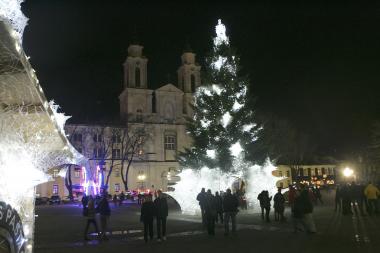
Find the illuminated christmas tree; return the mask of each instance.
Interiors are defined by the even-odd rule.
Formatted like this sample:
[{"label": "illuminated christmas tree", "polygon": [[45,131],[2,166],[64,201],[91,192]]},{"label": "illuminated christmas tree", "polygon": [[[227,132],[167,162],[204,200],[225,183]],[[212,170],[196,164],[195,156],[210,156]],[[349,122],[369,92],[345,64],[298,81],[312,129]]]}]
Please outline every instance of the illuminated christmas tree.
[{"label": "illuminated christmas tree", "polygon": [[210,55],[206,58],[205,75],[203,79],[203,85],[198,88],[195,95],[194,104],[194,115],[188,126],[189,133],[193,139],[193,146],[180,155],[180,160],[183,166],[189,168],[195,168],[199,169],[205,166],[211,168],[218,168],[222,171],[227,172],[237,171],[235,159],[244,156],[244,145],[252,142],[257,138],[258,126],[254,123],[253,110],[247,107],[247,88],[249,84],[248,77],[240,74],[239,59],[230,45],[229,39],[226,34],[226,28],[219,19],[216,28],[216,36],[213,40],[213,47]]}]

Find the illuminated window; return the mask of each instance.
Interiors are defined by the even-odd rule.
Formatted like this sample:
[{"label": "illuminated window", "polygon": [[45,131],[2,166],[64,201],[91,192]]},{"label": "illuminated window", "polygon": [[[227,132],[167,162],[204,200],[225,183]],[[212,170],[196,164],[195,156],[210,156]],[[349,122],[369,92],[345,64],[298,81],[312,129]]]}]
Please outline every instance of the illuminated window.
[{"label": "illuminated window", "polygon": [[53,172],[53,178],[57,178],[58,177],[58,173],[59,173],[58,169],[54,169]]},{"label": "illuminated window", "polygon": [[308,169],[305,168],[304,171],[304,176],[308,176]]},{"label": "illuminated window", "polygon": [[120,190],[120,185],[121,184],[117,183],[113,186],[115,186],[115,192],[119,192]]},{"label": "illuminated window", "polygon": [[55,184],[53,186],[53,195],[58,195],[59,186]]},{"label": "illuminated window", "polygon": [[121,155],[120,149],[113,149],[112,152],[112,157],[115,159],[120,159]]},{"label": "illuminated window", "polygon": [[281,171],[279,171],[279,177],[283,177],[283,172]]},{"label": "illuminated window", "polygon": [[75,170],[74,172],[74,176],[75,178],[79,178],[80,176],[80,170]]},{"label": "illuminated window", "polygon": [[288,169],[286,172],[286,177],[290,177],[290,171]]},{"label": "illuminated window", "polygon": [[173,135],[166,135],[165,138],[165,149],[168,150],[175,150],[176,146],[176,137]]}]

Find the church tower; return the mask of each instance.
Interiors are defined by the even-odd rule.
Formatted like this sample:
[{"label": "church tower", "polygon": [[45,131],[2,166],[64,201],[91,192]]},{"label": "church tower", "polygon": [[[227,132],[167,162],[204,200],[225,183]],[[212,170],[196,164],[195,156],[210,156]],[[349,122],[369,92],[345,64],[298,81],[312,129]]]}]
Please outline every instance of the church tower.
[{"label": "church tower", "polygon": [[143,122],[146,117],[152,112],[152,90],[148,90],[147,79],[147,65],[148,59],[142,54],[143,47],[137,43],[134,43],[128,47],[128,55],[126,60],[123,65],[124,69],[124,91],[119,95],[120,105],[120,116],[122,121],[135,122]]},{"label": "church tower", "polygon": [[142,54],[143,46],[139,45],[136,43],[128,46],[128,56],[124,64],[124,87],[135,88],[147,88],[147,65],[148,59]]},{"label": "church tower", "polygon": [[184,92],[183,103],[183,114],[189,115],[193,114],[191,109],[190,104],[193,100],[193,94],[196,90],[197,87],[201,85],[200,71],[201,67],[196,63],[195,59],[195,55],[192,51],[188,44],[181,57],[182,65],[177,69],[178,77],[178,87]]}]

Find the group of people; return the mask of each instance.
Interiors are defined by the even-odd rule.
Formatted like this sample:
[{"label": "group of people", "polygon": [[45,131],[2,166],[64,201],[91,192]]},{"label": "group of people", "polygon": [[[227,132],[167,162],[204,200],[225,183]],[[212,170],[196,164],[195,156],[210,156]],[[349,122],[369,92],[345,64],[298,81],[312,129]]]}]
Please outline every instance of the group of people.
[{"label": "group of people", "polygon": [[232,233],[236,233],[236,216],[238,212],[239,201],[237,196],[232,193],[230,189],[227,189],[225,193],[223,193],[216,191],[214,196],[209,188],[206,193],[205,188],[202,188],[196,199],[199,203],[201,211],[202,221],[203,226],[207,229],[209,235],[214,236],[215,234],[215,223],[219,222],[224,225],[225,230],[224,235],[228,236],[230,230],[229,226],[230,220],[232,225]]},{"label": "group of people", "polygon": [[366,215],[364,210],[371,216],[375,214],[379,214],[380,212],[379,208],[380,192],[377,186],[376,186],[370,182],[366,185],[359,183],[352,182],[351,184],[348,183],[341,186],[339,185],[337,186],[335,198],[335,211],[341,211],[343,215],[349,215],[354,213],[352,212],[359,212],[362,216]]},{"label": "group of people", "polygon": [[142,202],[141,209],[140,221],[144,223],[144,239],[147,244],[148,240],[148,233],[149,235],[149,239],[153,241],[153,234],[154,236],[153,228],[153,224],[154,218],[156,219],[157,237],[157,241],[161,242],[162,240],[166,240],[166,223],[168,215],[168,207],[167,200],[165,196],[160,189],[157,192],[157,196],[153,202],[151,194],[143,195],[144,198]]},{"label": "group of people", "polygon": [[[88,231],[91,224],[93,225],[99,238],[104,240],[108,240],[106,233],[107,229],[108,221],[111,214],[111,210],[108,201],[108,197],[107,193],[103,193],[102,197],[98,197],[98,201],[92,196],[87,196],[85,195],[82,197],[83,213],[87,220],[84,232],[84,240],[90,240],[88,237]],[[96,213],[99,213],[101,226],[101,230],[99,231],[96,218]]]},{"label": "group of people", "polygon": [[[272,196],[269,196],[269,192],[267,190],[263,190],[258,196],[257,198],[259,201],[261,209],[261,216],[264,221],[265,218],[266,222],[270,222],[270,217],[269,217],[271,205]],[[273,199],[274,203],[275,219],[275,221],[285,221],[284,211],[285,209],[285,198],[283,194],[281,192],[281,188],[278,188],[278,192],[275,195]],[[265,217],[264,214],[264,210],[265,212]]]},{"label": "group of people", "polygon": [[[313,190],[315,188],[310,188],[306,185],[302,184],[297,188],[293,186],[289,186],[289,192],[288,199],[291,210],[293,223],[294,232],[296,233],[299,231],[304,231],[312,234],[317,232],[313,217],[312,215],[313,211],[313,201],[315,198],[315,194]],[[302,224],[302,229],[297,225]]]}]

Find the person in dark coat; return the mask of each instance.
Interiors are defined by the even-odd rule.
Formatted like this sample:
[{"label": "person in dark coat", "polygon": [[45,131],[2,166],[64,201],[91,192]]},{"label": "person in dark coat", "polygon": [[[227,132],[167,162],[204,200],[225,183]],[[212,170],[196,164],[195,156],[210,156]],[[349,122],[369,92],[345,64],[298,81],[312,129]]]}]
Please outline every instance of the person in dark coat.
[{"label": "person in dark coat", "polygon": [[302,229],[298,227],[299,222],[303,227],[304,231],[308,231],[306,230],[308,229],[306,224],[304,221],[304,203],[300,197],[300,193],[298,190],[294,190],[294,195],[292,212],[294,231],[295,234],[296,232],[297,234],[298,230],[302,230]]},{"label": "person in dark coat", "polygon": [[342,190],[340,186],[341,185],[337,185],[336,187],[335,200],[335,211],[341,211],[342,209]]},{"label": "person in dark coat", "polygon": [[205,209],[206,195],[205,188],[202,188],[200,193],[196,196],[198,197],[196,198],[199,203],[201,211],[202,221],[203,226],[205,227],[206,225]]},{"label": "person in dark coat", "polygon": [[307,232],[312,233],[316,233],[316,228],[312,214],[313,212],[313,206],[312,201],[310,195],[310,191],[307,186],[303,185],[301,185],[301,190],[299,198],[299,201],[301,201],[303,217],[303,221],[304,221],[307,227]]},{"label": "person in dark coat", "polygon": [[352,210],[351,209],[351,196],[350,187],[348,183],[342,188],[341,194],[342,198],[342,214],[345,215],[353,214]]},{"label": "person in dark coat", "polygon": [[111,213],[111,210],[108,202],[107,195],[105,192],[102,197],[98,204],[97,209],[100,215],[101,229],[101,238],[105,240],[109,240],[108,239],[106,235],[107,227]]},{"label": "person in dark coat", "polygon": [[215,221],[217,213],[216,204],[216,200],[214,196],[212,194],[210,189],[209,189],[206,194],[205,207],[204,205],[208,233],[210,235],[215,235]]},{"label": "person in dark coat", "polygon": [[145,196],[145,200],[141,206],[141,210],[140,221],[143,222],[144,226],[144,238],[145,242],[148,242],[148,232],[150,240],[153,240],[153,221],[155,214],[155,206],[153,202],[152,201],[152,196],[153,195],[149,194]]},{"label": "person in dark coat", "polygon": [[119,206],[121,206],[122,205],[124,200],[125,200],[125,195],[123,191],[122,191],[119,196]]},{"label": "person in dark coat", "polygon": [[264,209],[265,211],[264,202],[264,197],[265,191],[263,191],[258,195],[257,199],[259,200],[261,211],[261,217],[263,221],[264,219]]},{"label": "person in dark coat", "polygon": [[285,220],[284,215],[285,203],[285,199],[282,193],[281,192],[282,189],[279,187],[277,192],[274,197],[274,204],[275,216],[275,220],[278,221],[280,220],[283,221]]},{"label": "person in dark coat", "polygon": [[231,194],[231,190],[227,189],[226,193],[223,199],[223,207],[224,217],[225,233],[226,237],[229,233],[229,223],[231,219],[232,227],[232,232],[235,233],[236,231],[236,216],[239,210],[238,209],[238,198],[234,195]]},{"label": "person in dark coat", "polygon": [[269,192],[267,191],[262,191],[259,195],[258,197],[262,211],[262,220],[264,217],[264,209],[265,211],[265,218],[266,222],[270,222],[270,218],[269,217],[271,204],[270,203],[272,199],[272,197],[269,197]]},{"label": "person in dark coat", "polygon": [[166,197],[163,194],[161,190],[157,191],[158,196],[154,201],[155,208],[156,212],[157,232],[157,241],[166,240],[166,224],[168,213],[168,206]]},{"label": "person in dark coat", "polygon": [[85,208],[84,206],[84,216],[85,216],[87,220],[84,233],[84,240],[90,240],[88,237],[88,232],[90,224],[93,224],[95,228],[96,232],[99,238],[99,232],[96,220],[96,211],[94,199],[91,195],[88,200],[88,204]]},{"label": "person in dark coat", "polygon": [[215,222],[218,223],[219,221],[219,217],[220,219],[221,224],[223,224],[223,200],[221,196],[217,190],[215,193],[216,209],[217,213]]},{"label": "person in dark coat", "polygon": [[87,193],[84,193],[81,200],[83,208],[85,208],[87,206],[89,198],[88,197],[86,194]]}]

